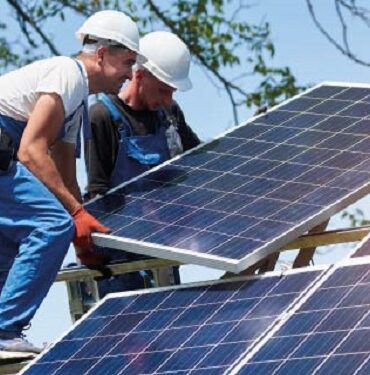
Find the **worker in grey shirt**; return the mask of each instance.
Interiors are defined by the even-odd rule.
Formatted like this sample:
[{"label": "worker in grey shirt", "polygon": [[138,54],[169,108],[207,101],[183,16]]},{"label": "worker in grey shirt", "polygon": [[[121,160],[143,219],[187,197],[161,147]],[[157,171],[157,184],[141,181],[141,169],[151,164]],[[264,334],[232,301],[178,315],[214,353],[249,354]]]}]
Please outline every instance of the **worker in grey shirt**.
[{"label": "worker in grey shirt", "polygon": [[[173,95],[176,90],[183,91],[190,89],[192,85],[188,76],[190,65],[190,52],[181,39],[169,32],[158,31],[147,34],[140,41],[140,50],[147,60],[142,63],[138,62],[131,81],[122,89],[118,96],[110,95],[98,95],[98,102],[91,107],[89,113],[92,137],[85,142],[85,158],[88,175],[87,196],[91,198],[131,179],[170,158],[194,147],[200,143],[199,139],[186,122],[183,113],[178,105],[173,99]],[[138,272],[99,282],[101,287],[105,284],[105,292],[136,289],[146,286],[152,281],[152,275]],[[139,259],[137,255],[119,252],[113,257],[122,261]],[[175,283],[179,283],[178,268],[173,276]],[[110,256],[116,252],[109,250]]]}]

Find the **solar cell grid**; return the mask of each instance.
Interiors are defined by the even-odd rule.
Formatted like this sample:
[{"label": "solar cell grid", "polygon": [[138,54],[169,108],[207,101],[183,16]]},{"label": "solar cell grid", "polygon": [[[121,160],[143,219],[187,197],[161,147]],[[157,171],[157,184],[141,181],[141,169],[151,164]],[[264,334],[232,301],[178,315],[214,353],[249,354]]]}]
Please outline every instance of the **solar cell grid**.
[{"label": "solar cell grid", "polygon": [[356,247],[352,252],[350,256],[350,257],[355,258],[362,257],[370,255],[370,235],[367,235],[362,241],[359,246]]},{"label": "solar cell grid", "polygon": [[327,279],[294,313],[256,352],[247,362],[236,367],[234,373],[245,374],[260,373],[269,366],[269,369],[265,374],[321,374],[335,373],[346,374],[368,374],[370,367],[370,343],[368,339],[370,331],[370,264],[366,262],[339,266],[330,273]]},{"label": "solar cell grid", "polygon": [[[343,92],[343,87],[331,86],[325,86],[315,89],[317,90],[312,91],[305,95],[304,96],[312,97],[313,98],[320,98],[325,99],[329,97],[333,97],[337,95],[342,92]],[[357,91],[357,87],[355,90]]]},{"label": "solar cell grid", "polygon": [[349,89],[345,91],[335,95],[335,98],[338,99],[349,100],[356,101],[361,100],[365,100],[369,99],[369,94],[367,89],[365,88],[349,88]]},{"label": "solar cell grid", "polygon": [[307,111],[319,114],[328,115],[335,115],[343,113],[345,115],[343,112],[350,106],[351,106],[351,102],[342,100],[325,99],[323,103],[321,100],[320,104],[316,105]]},{"label": "solar cell grid", "polygon": [[[312,205],[320,206],[329,205],[337,200],[338,195],[345,195],[346,191],[345,189],[334,188],[330,187],[325,188],[317,189],[297,201],[300,203],[308,203]],[[353,183],[358,183],[358,181],[353,181]],[[341,183],[339,186],[343,186]]]},{"label": "solar cell grid", "polygon": [[370,120],[364,119],[366,120],[361,120],[350,126],[346,128],[346,133],[360,134],[363,135],[370,135]]},{"label": "solar cell grid", "polygon": [[370,150],[369,148],[370,146],[370,139],[368,138],[355,143],[354,145],[349,148],[350,151],[359,152],[366,154],[369,154]]},{"label": "solar cell grid", "polygon": [[227,151],[228,154],[237,155],[242,155],[250,157],[257,157],[264,153],[265,152],[273,148],[276,145],[272,142],[266,142],[262,140],[250,140],[235,148]]},{"label": "solar cell grid", "polygon": [[48,374],[108,374],[154,374],[163,374],[168,372],[193,374],[204,373],[225,373],[241,355],[275,324],[281,313],[285,312],[320,275],[322,271],[316,270],[307,272],[298,271],[285,275],[278,274],[226,282],[205,283],[190,287],[181,287],[138,293],[129,293],[113,296],[107,299],[84,319],[59,342],[41,357],[27,370],[24,374],[36,374],[48,369]]},{"label": "solar cell grid", "polygon": [[302,130],[315,128],[316,125],[326,119],[327,117],[321,115],[310,113],[298,113],[300,114],[295,114],[292,118],[287,121],[285,121],[284,126],[286,127],[299,128]]},{"label": "solar cell grid", "polygon": [[[295,160],[296,157],[302,153],[306,153],[306,152],[310,151],[300,146],[297,146],[281,144],[274,147],[270,150],[263,154],[263,159],[280,161],[286,161],[290,159]],[[300,162],[302,163],[300,164],[306,164],[304,163]]]},{"label": "solar cell grid", "polygon": [[[197,263],[238,272],[295,238],[370,191],[370,138],[366,126],[370,112],[370,88],[338,86],[320,86],[260,116],[202,147],[172,161],[132,183],[116,190],[106,204],[97,202],[87,205],[103,222],[112,228],[111,236],[95,234],[95,241],[101,245],[192,263]],[[233,244],[242,244],[246,244],[236,248]]]},{"label": "solar cell grid", "polygon": [[324,119],[314,126],[314,129],[323,131],[332,132],[336,132],[343,131],[345,128],[347,132],[347,127],[348,127],[353,124],[353,119],[350,117],[332,116]]}]

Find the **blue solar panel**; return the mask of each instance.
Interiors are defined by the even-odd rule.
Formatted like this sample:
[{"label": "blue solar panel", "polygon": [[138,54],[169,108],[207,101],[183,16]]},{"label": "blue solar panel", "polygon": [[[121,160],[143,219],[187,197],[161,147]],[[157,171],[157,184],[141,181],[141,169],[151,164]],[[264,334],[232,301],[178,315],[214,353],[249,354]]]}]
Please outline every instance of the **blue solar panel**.
[{"label": "blue solar panel", "polygon": [[348,264],[329,271],[329,276],[295,312],[261,346],[238,366],[233,373],[245,374],[254,373],[262,373],[267,368],[271,368],[271,372],[264,372],[268,374],[363,374],[369,374],[370,366],[370,264],[365,262],[358,264]]},{"label": "blue solar panel", "polygon": [[346,132],[348,133],[366,135],[370,135],[370,120],[366,119],[365,120],[361,120],[350,126],[346,128]]},{"label": "blue solar panel", "polygon": [[370,234],[368,234],[361,242],[352,252],[350,256],[350,257],[355,258],[367,256],[370,256]]},{"label": "blue solar panel", "polygon": [[179,287],[141,292],[134,292],[110,296],[84,318],[66,335],[32,364],[24,373],[28,375],[44,373],[51,374],[103,374],[162,374],[166,373],[187,374],[223,374],[262,336],[267,333],[280,317],[321,275],[322,271],[317,270],[308,272],[301,271],[283,275],[275,273],[269,276],[246,278],[230,281],[220,281],[209,284],[199,284],[192,287]]},{"label": "blue solar panel", "polygon": [[241,271],[355,201],[370,192],[370,129],[368,117],[370,113],[370,88],[334,85],[322,85],[297,97],[208,143],[171,161],[131,183],[116,189],[110,194],[87,205],[88,209],[113,231],[108,235],[94,234],[95,242],[100,245],[188,263],[195,263],[236,272]]}]

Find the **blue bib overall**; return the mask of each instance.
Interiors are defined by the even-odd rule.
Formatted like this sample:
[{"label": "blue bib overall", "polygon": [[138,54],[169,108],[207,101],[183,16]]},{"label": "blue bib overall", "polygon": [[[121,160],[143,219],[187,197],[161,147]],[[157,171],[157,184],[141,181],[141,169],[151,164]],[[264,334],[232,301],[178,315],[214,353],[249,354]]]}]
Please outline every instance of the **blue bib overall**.
[{"label": "blue bib overall", "polygon": [[115,164],[110,183],[111,188],[115,187],[148,170],[152,167],[168,160],[170,156],[166,138],[166,128],[165,124],[156,124],[155,133],[142,136],[133,135],[133,128],[128,118],[122,114],[107,95],[103,94],[99,98],[109,111],[112,118],[115,122],[119,124],[118,129],[119,144]]},{"label": "blue bib overall", "polygon": [[[0,291],[0,330],[13,332],[18,335],[29,323],[51,286],[62,263],[74,234],[74,224],[72,218],[55,196],[19,161],[15,161],[9,171],[0,171]],[[0,115],[0,126],[12,139],[15,151],[17,152],[26,122],[18,121],[5,115]],[[76,110],[74,114],[83,106],[86,114],[86,105],[84,100]],[[72,115],[65,119],[66,124],[70,119]],[[84,122],[88,117],[84,116]]]},{"label": "blue bib overall", "polygon": [[[100,94],[98,99],[105,105],[114,121],[118,126],[119,145],[114,169],[111,177],[110,184],[111,188],[115,187],[148,170],[152,167],[170,159],[170,154],[166,137],[166,132],[168,125],[165,115],[162,111],[158,111],[159,124],[155,124],[155,133],[142,136],[133,135],[133,127],[128,117],[124,116],[108,96],[104,94]],[[108,293],[126,290],[134,290],[154,285],[154,279],[151,271],[140,271],[113,277],[108,280],[100,280],[98,283],[99,291],[101,297]],[[143,259],[141,255],[108,249],[101,249],[99,250],[109,254],[112,260],[119,261],[128,261]],[[174,279],[179,283],[178,267],[174,272]]]}]

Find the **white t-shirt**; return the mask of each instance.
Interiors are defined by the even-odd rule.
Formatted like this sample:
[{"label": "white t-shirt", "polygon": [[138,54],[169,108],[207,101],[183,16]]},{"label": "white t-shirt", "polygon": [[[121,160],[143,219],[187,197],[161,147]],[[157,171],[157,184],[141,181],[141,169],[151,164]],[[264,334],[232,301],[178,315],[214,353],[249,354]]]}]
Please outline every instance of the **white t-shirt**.
[{"label": "white t-shirt", "polygon": [[82,63],[79,63],[82,68],[82,74],[74,59],[61,56],[37,61],[14,71],[8,73],[0,77],[0,114],[5,115],[14,119],[27,122],[41,93],[55,93],[59,95],[63,103],[66,122],[65,120],[62,140],[69,143],[76,143],[77,134],[79,130],[83,116],[84,109],[82,103],[85,100],[87,104],[88,88],[88,84],[87,75]]}]

